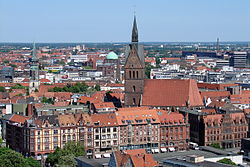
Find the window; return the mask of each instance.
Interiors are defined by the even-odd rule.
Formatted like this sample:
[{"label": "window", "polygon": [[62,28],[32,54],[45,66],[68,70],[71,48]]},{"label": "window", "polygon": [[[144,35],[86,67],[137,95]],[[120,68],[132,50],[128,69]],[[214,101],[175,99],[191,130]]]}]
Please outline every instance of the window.
[{"label": "window", "polygon": [[54,130],[54,134],[58,134],[58,130]]},{"label": "window", "polygon": [[137,104],[136,103],[136,99],[134,97],[133,99],[133,105]]},{"label": "window", "polygon": [[45,150],[49,150],[49,145],[46,144],[45,146]]},{"label": "window", "polygon": [[45,139],[45,142],[49,142],[49,138],[47,136]]},{"label": "window", "polygon": [[45,135],[49,135],[49,131],[45,131],[44,133]]},{"label": "window", "polygon": [[113,128],[113,132],[116,132],[118,130],[115,128]]},{"label": "window", "polygon": [[40,150],[40,145],[38,145],[37,148],[37,150]]},{"label": "window", "polygon": [[131,71],[129,71],[129,77],[131,80]]},{"label": "window", "polygon": [[58,141],[58,137],[56,135],[53,139],[54,142],[57,142]]},{"label": "window", "polygon": [[96,135],[95,138],[97,141],[99,139],[99,135]]},{"label": "window", "polygon": [[133,78],[135,78],[135,71],[133,71]]},{"label": "window", "polygon": [[136,77],[139,78],[138,71],[136,71]]},{"label": "window", "polygon": [[137,91],[136,90],[135,86],[133,86],[133,92]]}]

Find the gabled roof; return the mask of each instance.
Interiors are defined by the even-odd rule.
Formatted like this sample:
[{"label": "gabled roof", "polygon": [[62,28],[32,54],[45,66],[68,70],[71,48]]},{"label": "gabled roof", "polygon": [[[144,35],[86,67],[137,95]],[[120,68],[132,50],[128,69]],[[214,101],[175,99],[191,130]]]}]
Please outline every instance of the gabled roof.
[{"label": "gabled roof", "polygon": [[201,98],[197,85],[196,81],[191,79],[186,80],[176,79],[165,79],[167,80],[161,79],[146,79],[144,83],[144,91],[142,99],[142,105],[145,106],[175,106],[184,107],[188,105],[189,106],[203,106],[202,98]]},{"label": "gabled roof", "polygon": [[134,167],[151,167],[158,166],[157,160],[156,162],[151,154],[147,154],[145,151],[145,149],[139,149],[137,150],[127,150],[122,152],[120,151],[115,151],[112,155],[116,157],[114,158],[116,162],[117,167],[124,167],[128,166],[130,160]]}]

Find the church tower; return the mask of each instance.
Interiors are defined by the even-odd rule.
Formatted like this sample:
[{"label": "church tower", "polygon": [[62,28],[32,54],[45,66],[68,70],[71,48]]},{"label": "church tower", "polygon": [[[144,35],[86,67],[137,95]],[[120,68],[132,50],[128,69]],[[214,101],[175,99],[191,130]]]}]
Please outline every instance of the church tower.
[{"label": "church tower", "polygon": [[34,91],[39,90],[39,65],[38,60],[36,55],[36,51],[35,42],[33,45],[33,50],[31,62],[30,71],[30,76],[29,89],[29,93],[36,92]]},{"label": "church tower", "polygon": [[133,27],[132,32],[132,41],[127,48],[126,60],[124,68],[125,86],[125,106],[129,107],[129,106],[133,107],[140,106],[142,101],[142,97],[144,86],[144,78],[145,74],[144,69],[145,65],[144,60],[144,55],[143,46],[138,44],[138,32],[137,28],[136,17],[134,17]]}]

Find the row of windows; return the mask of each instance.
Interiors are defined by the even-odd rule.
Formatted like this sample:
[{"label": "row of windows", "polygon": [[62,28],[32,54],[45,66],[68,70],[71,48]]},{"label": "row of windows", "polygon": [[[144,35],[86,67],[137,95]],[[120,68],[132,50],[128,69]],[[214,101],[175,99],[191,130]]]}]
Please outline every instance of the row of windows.
[{"label": "row of windows", "polygon": [[132,79],[138,79],[139,77],[139,72],[137,71],[129,71],[129,78]]}]

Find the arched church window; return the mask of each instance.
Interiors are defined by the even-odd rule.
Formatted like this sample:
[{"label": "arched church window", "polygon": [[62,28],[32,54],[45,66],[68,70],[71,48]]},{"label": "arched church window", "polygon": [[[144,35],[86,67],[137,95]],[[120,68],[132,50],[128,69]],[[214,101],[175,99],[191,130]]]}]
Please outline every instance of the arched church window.
[{"label": "arched church window", "polygon": [[135,71],[133,71],[133,78],[135,78]]},{"label": "arched church window", "polygon": [[137,91],[136,90],[135,86],[133,86],[133,92]]}]

